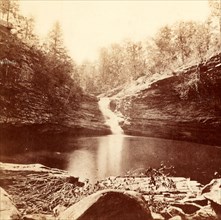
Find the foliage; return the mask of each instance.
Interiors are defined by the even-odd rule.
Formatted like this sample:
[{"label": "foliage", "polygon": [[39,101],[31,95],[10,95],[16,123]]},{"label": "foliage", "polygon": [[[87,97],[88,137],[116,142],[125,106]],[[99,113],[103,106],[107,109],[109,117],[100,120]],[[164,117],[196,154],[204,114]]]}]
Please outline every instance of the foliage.
[{"label": "foliage", "polygon": [[17,17],[16,24],[15,22],[14,27],[16,35],[26,43],[31,45],[38,44],[38,37],[34,34],[35,20],[33,16],[27,17],[21,16],[23,15],[18,15]]},{"label": "foliage", "polygon": [[[122,42],[113,44],[105,48],[101,48],[98,60],[94,62],[85,62],[77,66],[69,55],[67,50],[64,45],[62,28],[59,22],[55,22],[49,33],[46,41],[42,44],[34,33],[35,22],[33,17],[26,17],[20,14],[19,9],[19,5],[17,0],[2,0],[0,4],[1,17],[7,21],[13,24],[13,31],[17,37],[28,46],[41,53],[40,57],[44,57],[44,70],[39,70],[39,76],[35,75],[34,79],[42,83],[41,76],[49,81],[44,83],[46,88],[50,88],[52,93],[56,93],[57,88],[66,84],[70,89],[70,94],[78,90],[80,84],[84,91],[90,93],[97,95],[112,89],[119,88],[142,76],[148,77],[151,74],[167,74],[173,72],[182,65],[186,65],[203,61],[208,56],[218,51],[220,39],[219,34],[211,16],[203,22],[189,21],[179,21],[174,24],[162,26],[157,32],[154,37],[140,41],[127,40]],[[197,75],[191,75],[187,81],[181,86],[176,88],[184,99],[188,96],[188,90],[197,85]],[[220,16],[219,9],[219,1],[215,0],[209,0],[212,16],[216,18]]]},{"label": "foliage", "polygon": [[49,31],[47,41],[45,44],[46,48],[45,47],[45,51],[55,58],[59,59],[60,60],[65,59],[67,55],[67,52],[64,46],[64,44],[62,32],[61,26],[59,22],[57,20],[53,25],[51,30]]},{"label": "foliage", "polygon": [[214,16],[219,17],[220,15],[220,1],[218,0],[208,0],[210,9],[211,9],[211,14]]},{"label": "foliage", "polygon": [[199,94],[199,89],[198,89],[200,81],[200,77],[199,75],[200,73],[198,68],[197,67],[196,71],[190,74],[186,75],[183,74],[181,83],[178,84],[175,88],[176,91],[179,95],[181,99],[186,100],[189,98],[190,98],[190,93]]},{"label": "foliage", "polygon": [[218,0],[209,0],[208,3],[209,1],[209,5],[211,12],[211,17],[215,18],[216,22],[217,26],[216,24],[216,29],[220,30],[219,31],[219,39],[218,41],[220,49],[219,47],[220,50],[221,48],[221,2]]},{"label": "foliage", "polygon": [[56,94],[59,95],[59,88],[62,87],[66,88],[68,91],[68,95],[62,104],[65,105],[70,101],[72,97],[76,95],[75,93],[81,93],[81,90],[78,85],[78,77],[75,63],[73,61],[70,56],[69,56],[65,47],[63,41],[62,31],[59,23],[55,22],[50,32],[49,31],[47,42],[45,43],[46,47],[44,49],[45,57],[44,62],[45,60],[45,68],[47,76],[50,80],[50,84],[48,87],[48,92],[51,93],[51,97],[54,97]]},{"label": "foliage", "polygon": [[[217,31],[214,31],[214,25],[210,17],[205,22],[187,21],[181,21],[174,24],[161,27],[153,38],[142,41],[134,42],[129,40],[100,49],[100,56],[97,62],[93,63],[88,62],[84,64],[84,68],[79,67],[78,72],[82,77],[80,84],[84,86],[84,91],[97,94],[120,87],[142,76],[147,76],[158,73],[163,74],[167,74],[176,71],[176,69],[184,65],[192,65],[202,61],[218,51],[219,36]],[[183,93],[187,92],[188,85],[184,85],[184,88],[180,88],[183,94],[182,97],[187,96]],[[197,82],[193,81],[189,80],[188,83],[190,83],[189,88],[190,87]],[[90,74],[84,69],[91,69],[95,67]],[[191,76],[194,80],[197,76]]]},{"label": "foliage", "polygon": [[[77,107],[80,100],[77,98],[82,91],[78,84],[78,77],[76,65],[69,55],[63,43],[62,31],[59,23],[55,23],[50,32],[47,41],[42,47],[40,44],[38,38],[34,33],[34,21],[33,17],[24,17],[17,11],[13,20],[9,20],[13,23],[13,34],[3,35],[0,39],[1,43],[0,46],[0,60],[9,60],[0,65],[0,79],[5,85],[9,85],[13,88],[25,83],[31,85],[32,89],[43,92],[47,98],[52,108],[63,109],[64,111],[67,107],[67,103],[72,103],[72,107]],[[4,1],[11,5],[13,1]]]},{"label": "foliage", "polygon": [[1,0],[0,3],[0,8],[1,18],[6,20],[7,24],[8,26],[10,22],[15,18],[16,18],[17,15],[19,10],[19,5],[17,0]]},{"label": "foliage", "polygon": [[[82,65],[78,67],[79,74],[82,78],[81,83],[82,87],[88,92],[97,93],[106,91],[115,88],[124,84],[145,74],[146,68],[146,62],[144,54],[145,50],[141,42],[126,41],[122,44],[112,44],[110,47],[101,49],[99,59],[97,63],[93,63],[87,62]],[[93,70],[88,74],[88,69]]]}]

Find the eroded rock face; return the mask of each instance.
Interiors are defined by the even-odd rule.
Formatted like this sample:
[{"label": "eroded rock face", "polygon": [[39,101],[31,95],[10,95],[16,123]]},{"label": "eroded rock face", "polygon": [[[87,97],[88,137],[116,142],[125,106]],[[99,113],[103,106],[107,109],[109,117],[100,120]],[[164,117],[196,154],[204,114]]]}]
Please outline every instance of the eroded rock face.
[{"label": "eroded rock face", "polygon": [[59,215],[59,220],[63,220],[64,219],[69,220],[73,219],[84,220],[111,220],[115,219],[126,220],[147,220],[152,219],[149,209],[147,208],[141,195],[137,193],[128,191],[126,192],[115,190],[102,190],[104,191],[99,191],[83,199],[79,202],[70,207]]},{"label": "eroded rock face", "polygon": [[[47,98],[43,92],[32,90],[28,85],[22,86],[17,86],[13,88],[8,88],[0,82],[0,102],[3,107],[0,111],[1,114],[0,119],[0,130],[2,137],[6,136],[3,134],[9,135],[24,130],[24,133],[29,134],[34,133],[43,134],[52,133],[56,134],[89,135],[102,135],[110,133],[110,130],[105,124],[103,116],[98,107],[98,98],[84,94],[77,100],[78,106],[69,105],[66,110],[52,107],[48,102]],[[12,101],[5,94],[8,90],[14,90],[15,95]],[[10,108],[7,107],[7,103],[11,103],[14,107]],[[64,91],[63,96],[61,93],[61,97],[67,95],[67,91]]]},{"label": "eroded rock face", "polygon": [[[221,122],[220,118],[221,110],[221,73],[220,56],[218,55],[213,57],[203,64],[190,67],[172,75],[162,76],[156,76],[155,79],[146,77],[139,85],[130,85],[122,91],[113,97],[113,101],[112,106],[116,106],[116,109],[124,115],[125,120],[122,126],[126,134],[165,138],[181,140],[187,140],[207,144],[221,145]],[[130,90],[131,86],[137,87],[132,91]]]},{"label": "eroded rock face", "polygon": [[20,214],[15,206],[12,201],[10,197],[6,191],[2,188],[0,186],[0,220],[13,220],[20,219]]}]

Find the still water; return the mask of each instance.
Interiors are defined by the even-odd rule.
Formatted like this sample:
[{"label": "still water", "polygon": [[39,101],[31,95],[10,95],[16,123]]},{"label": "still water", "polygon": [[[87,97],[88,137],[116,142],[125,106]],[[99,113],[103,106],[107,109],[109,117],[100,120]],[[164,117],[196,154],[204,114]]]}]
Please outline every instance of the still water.
[{"label": "still water", "polygon": [[205,145],[194,143],[156,138],[132,136],[123,135],[123,131],[119,125],[119,116],[110,110],[110,99],[105,97],[100,99],[99,106],[107,125],[109,126],[113,134],[99,137],[65,137],[53,135],[48,135],[44,137],[39,137],[34,134],[28,137],[26,134],[17,134],[18,139],[14,140],[3,136],[0,142],[0,162],[25,163],[40,163],[46,166],[60,168],[68,171],[73,175],[83,180],[88,179],[92,182],[111,176],[124,175],[129,171],[145,171],[148,167],[157,168],[162,163],[167,166],[175,166],[173,174],[175,176],[189,177],[202,183],[207,183],[213,178],[215,172],[221,174],[221,147]]},{"label": "still water", "polygon": [[83,179],[88,178],[91,182],[113,175],[123,175],[128,171],[151,167],[159,167],[162,161],[167,166],[173,165],[175,168],[175,173],[172,175],[179,176],[189,177],[203,183],[207,182],[214,177],[213,174],[221,171],[221,148],[219,147],[181,141],[169,140],[157,138],[130,136],[126,136],[121,134],[98,137],[81,137],[57,138],[53,135],[38,139],[14,141],[3,141],[0,147],[1,151],[0,158],[0,162],[27,163],[40,163],[52,167],[68,170],[70,173]]}]

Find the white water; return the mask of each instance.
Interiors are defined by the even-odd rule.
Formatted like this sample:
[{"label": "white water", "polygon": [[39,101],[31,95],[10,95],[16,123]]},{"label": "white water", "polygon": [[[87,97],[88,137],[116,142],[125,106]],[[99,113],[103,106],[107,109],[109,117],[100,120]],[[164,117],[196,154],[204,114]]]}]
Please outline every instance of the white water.
[{"label": "white water", "polygon": [[92,139],[91,142],[97,140],[96,150],[92,150],[93,146],[89,143],[82,149],[77,149],[70,155],[69,159],[69,163],[67,169],[73,176],[79,176],[83,180],[87,178],[93,182],[97,179],[102,179],[111,175],[117,176],[117,175],[121,174],[122,164],[122,153],[124,142],[124,137],[122,128],[119,125],[120,118],[112,111],[110,109],[110,98],[101,98],[99,102],[99,107],[105,119],[106,124],[110,127],[112,134]]},{"label": "white water", "polygon": [[102,98],[100,98],[99,105],[101,111],[105,119],[107,125],[110,127],[112,134],[123,134],[123,131],[119,124],[120,119],[119,118],[114,112],[110,110],[110,99],[106,97]]}]

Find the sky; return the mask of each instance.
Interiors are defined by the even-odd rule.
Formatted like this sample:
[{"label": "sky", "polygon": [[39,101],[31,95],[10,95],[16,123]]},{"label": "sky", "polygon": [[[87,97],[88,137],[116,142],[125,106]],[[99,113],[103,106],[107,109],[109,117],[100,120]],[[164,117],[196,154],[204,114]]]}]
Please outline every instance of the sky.
[{"label": "sky", "polygon": [[208,0],[155,0],[131,1],[103,0],[95,1],[91,0],[86,1],[66,0],[20,0],[20,7],[23,14],[28,16],[31,15],[35,17],[36,25],[36,33],[42,38],[46,37],[54,22],[58,20],[61,24],[64,36],[64,43],[73,59],[78,63],[86,61],[92,61],[97,59],[100,48],[109,46],[113,43],[119,43],[126,39],[136,40],[134,41],[144,40],[149,37],[152,37],[160,27],[166,24],[172,24],[180,20],[191,20],[204,21],[209,13]]}]

